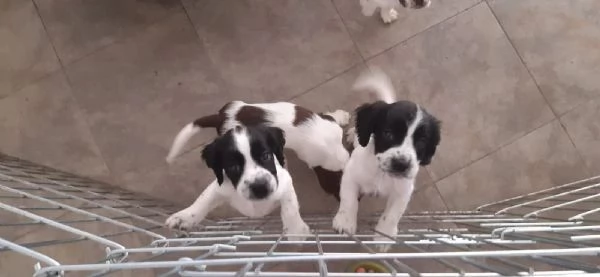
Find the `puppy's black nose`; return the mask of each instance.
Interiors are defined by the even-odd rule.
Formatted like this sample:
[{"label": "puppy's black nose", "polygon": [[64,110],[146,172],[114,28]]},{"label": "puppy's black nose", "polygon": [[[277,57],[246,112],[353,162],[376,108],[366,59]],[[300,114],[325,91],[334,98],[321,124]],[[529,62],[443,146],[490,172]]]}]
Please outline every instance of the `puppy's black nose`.
[{"label": "puppy's black nose", "polygon": [[251,193],[251,197],[254,199],[263,199],[267,197],[270,193],[271,192],[269,188],[268,181],[266,180],[260,180],[251,184],[249,187]]},{"label": "puppy's black nose", "polygon": [[393,158],[391,161],[391,169],[393,172],[402,173],[409,169],[410,165],[410,161],[408,159],[402,158]]}]

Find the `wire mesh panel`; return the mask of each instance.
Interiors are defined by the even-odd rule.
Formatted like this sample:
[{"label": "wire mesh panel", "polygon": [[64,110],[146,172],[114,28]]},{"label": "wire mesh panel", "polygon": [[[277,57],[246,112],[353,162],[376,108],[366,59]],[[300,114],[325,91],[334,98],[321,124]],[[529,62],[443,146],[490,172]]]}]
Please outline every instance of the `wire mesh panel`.
[{"label": "wire mesh panel", "polygon": [[[475,211],[454,211],[426,212],[405,215],[399,225],[399,233],[389,241],[374,241],[377,215],[359,216],[358,233],[352,236],[334,233],[331,228],[332,215],[303,215],[314,233],[303,241],[291,241],[283,235],[280,218],[276,216],[254,219],[240,217],[206,221],[194,232],[178,234],[164,228],[162,223],[176,208],[159,200],[151,199],[86,179],[0,154],[0,276],[61,276],[365,276],[540,276],[557,275],[568,276],[600,274],[600,178],[590,179],[486,205]],[[384,243],[392,247],[388,252],[377,252]],[[366,272],[355,272],[358,263]]]}]

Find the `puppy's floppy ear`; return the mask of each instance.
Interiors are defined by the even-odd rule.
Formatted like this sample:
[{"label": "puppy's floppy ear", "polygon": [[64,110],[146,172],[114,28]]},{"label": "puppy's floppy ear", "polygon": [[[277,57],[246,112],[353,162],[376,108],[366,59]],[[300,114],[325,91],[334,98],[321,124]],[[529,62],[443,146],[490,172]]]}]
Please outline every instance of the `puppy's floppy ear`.
[{"label": "puppy's floppy ear", "polygon": [[286,141],[285,138],[285,134],[283,130],[279,128],[273,127],[267,127],[266,130],[268,134],[268,142],[271,147],[272,152],[274,153],[277,159],[281,166],[284,166],[285,164],[284,152],[283,152]]},{"label": "puppy's floppy ear", "polygon": [[371,134],[373,134],[375,125],[378,117],[383,109],[387,104],[382,101],[376,101],[378,102],[368,104],[364,104],[357,108],[355,112],[356,114],[356,133],[358,137],[359,144],[363,147],[366,147],[370,139]]},{"label": "puppy's floppy ear", "polygon": [[418,160],[421,166],[425,166],[430,164],[432,159],[441,140],[441,122],[436,118],[423,109],[422,108],[423,117],[421,123],[417,128],[413,136],[415,140],[415,148]]},{"label": "puppy's floppy ear", "polygon": [[222,163],[218,151],[218,138],[211,143],[205,146],[202,152],[202,157],[208,167],[212,169],[216,177],[219,184],[220,185],[223,183],[224,179]]}]

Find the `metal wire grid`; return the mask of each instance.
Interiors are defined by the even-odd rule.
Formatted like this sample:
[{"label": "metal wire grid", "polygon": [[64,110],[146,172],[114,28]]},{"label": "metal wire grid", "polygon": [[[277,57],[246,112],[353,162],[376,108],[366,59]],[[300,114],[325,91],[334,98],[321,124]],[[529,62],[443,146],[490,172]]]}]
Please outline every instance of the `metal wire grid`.
[{"label": "metal wire grid", "polygon": [[[0,276],[21,276],[29,270],[34,276],[105,276],[417,276],[444,276],[591,275],[600,273],[600,208],[600,178],[594,178],[482,206],[476,211],[450,212],[427,212],[405,215],[399,225],[400,233],[389,242],[373,241],[377,215],[360,216],[358,233],[353,236],[336,234],[331,229],[331,215],[303,216],[315,233],[304,241],[289,241],[281,232],[281,222],[277,216],[255,219],[241,217],[209,221],[195,232],[177,236],[162,226],[164,219],[176,209],[170,205],[102,184],[0,154]],[[378,261],[388,273],[347,273],[347,265],[366,260]],[[377,245],[389,244],[393,247],[386,253],[377,253]]]}]

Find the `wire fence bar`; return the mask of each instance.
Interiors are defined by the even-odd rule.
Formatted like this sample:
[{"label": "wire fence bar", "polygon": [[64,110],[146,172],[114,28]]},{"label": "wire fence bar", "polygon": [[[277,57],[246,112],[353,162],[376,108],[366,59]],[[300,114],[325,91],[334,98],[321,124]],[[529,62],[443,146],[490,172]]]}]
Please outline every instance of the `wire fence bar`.
[{"label": "wire fence bar", "polygon": [[[591,178],[483,205],[473,211],[427,211],[405,214],[398,225],[398,234],[391,236],[374,230],[379,214],[358,215],[358,233],[353,235],[339,234],[331,229],[332,214],[302,215],[314,232],[303,240],[292,240],[284,234],[281,220],[277,213],[261,218],[232,217],[205,221],[193,231],[183,233],[167,229],[163,224],[168,216],[182,208],[75,175],[0,154],[0,276],[265,276],[474,276],[600,276],[600,177]],[[379,264],[376,272],[350,272],[359,264]]]}]

